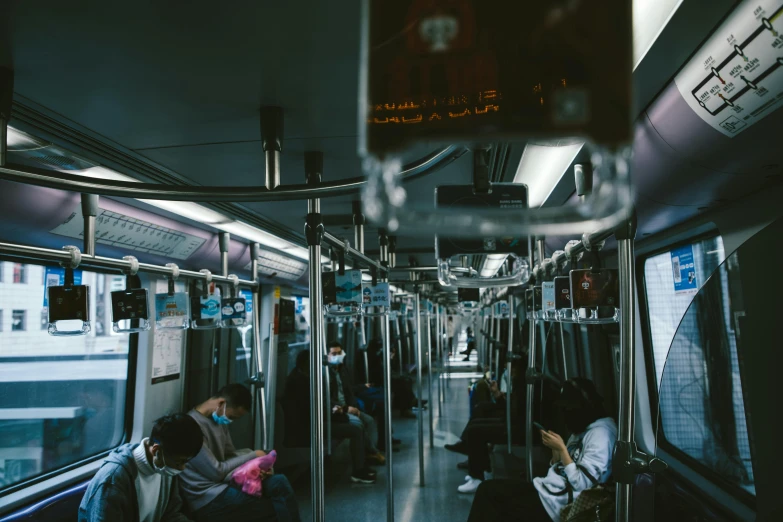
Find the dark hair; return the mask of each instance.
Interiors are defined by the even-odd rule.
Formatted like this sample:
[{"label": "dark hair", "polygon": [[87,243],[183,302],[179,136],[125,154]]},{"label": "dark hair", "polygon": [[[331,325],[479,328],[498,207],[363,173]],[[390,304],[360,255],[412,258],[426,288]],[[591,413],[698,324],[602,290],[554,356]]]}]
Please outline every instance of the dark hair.
[{"label": "dark hair", "polygon": [[203,444],[203,435],[197,422],[190,415],[179,413],[163,416],[156,420],[151,432],[150,439],[155,443],[159,443],[169,455],[193,458],[199,453]]},{"label": "dark hair", "polygon": [[297,354],[296,361],[296,368],[306,373],[309,368],[309,350],[306,349],[301,351]]},{"label": "dark hair", "polygon": [[334,340],[328,343],[328,345],[329,349],[334,348],[338,348],[343,349],[343,347],[342,345],[339,341],[335,340]]},{"label": "dark hair", "polygon": [[575,434],[584,432],[590,424],[601,418],[606,417],[606,412],[603,405],[603,398],[598,392],[594,384],[591,380],[583,378],[573,378],[564,382],[558,401],[565,411],[565,418],[568,429]]},{"label": "dark hair", "polygon": [[233,383],[227,385],[220,389],[214,398],[222,398],[226,400],[228,407],[237,408],[241,408],[247,411],[250,411],[252,407],[252,397],[249,389],[242,385],[237,383]]}]

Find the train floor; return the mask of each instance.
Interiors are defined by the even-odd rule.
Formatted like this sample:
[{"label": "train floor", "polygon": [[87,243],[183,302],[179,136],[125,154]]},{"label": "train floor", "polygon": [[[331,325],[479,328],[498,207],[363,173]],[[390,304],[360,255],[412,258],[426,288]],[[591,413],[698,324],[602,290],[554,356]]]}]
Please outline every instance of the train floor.
[{"label": "train floor", "polygon": [[[451,357],[450,379],[444,372],[442,379],[445,401],[439,406],[437,400],[438,395],[437,380],[433,378],[431,406],[433,410],[433,435],[434,447],[430,447],[429,410],[424,410],[424,483],[419,480],[418,419],[401,419],[396,412],[393,421],[394,437],[402,440],[400,450],[391,454],[393,463],[393,485],[395,521],[407,522],[427,520],[434,521],[467,521],[474,495],[460,494],[456,488],[464,483],[465,471],[457,468],[457,464],[467,457],[447,451],[443,444],[456,442],[469,418],[468,384],[481,374],[476,373],[476,353],[469,362],[462,362],[462,356]],[[349,466],[329,464],[350,463],[346,442],[338,450],[346,455],[333,454],[328,464],[325,488],[325,507],[327,520],[358,522],[386,520],[387,504],[387,478],[385,466],[377,467],[377,483],[370,485],[354,484],[350,481]],[[295,485],[303,521],[310,519],[309,477],[303,477]],[[427,398],[427,374],[423,380],[423,397]],[[504,471],[496,465],[496,476]]]}]

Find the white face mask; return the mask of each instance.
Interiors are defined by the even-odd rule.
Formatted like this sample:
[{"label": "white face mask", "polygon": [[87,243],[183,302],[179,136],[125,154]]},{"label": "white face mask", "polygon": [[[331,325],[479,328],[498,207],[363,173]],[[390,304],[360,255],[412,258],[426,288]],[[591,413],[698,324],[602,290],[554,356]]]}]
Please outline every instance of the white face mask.
[{"label": "white face mask", "polygon": [[153,466],[156,472],[164,476],[174,477],[180,474],[184,470],[180,470],[166,466],[165,461],[162,450],[160,448],[156,456],[160,456],[161,461],[163,462],[163,466],[158,466],[154,455],[152,462]]},{"label": "white face mask", "polygon": [[344,360],[346,355],[345,353],[342,353],[338,355],[329,354],[328,357],[328,362],[333,365],[338,365],[342,364]]}]

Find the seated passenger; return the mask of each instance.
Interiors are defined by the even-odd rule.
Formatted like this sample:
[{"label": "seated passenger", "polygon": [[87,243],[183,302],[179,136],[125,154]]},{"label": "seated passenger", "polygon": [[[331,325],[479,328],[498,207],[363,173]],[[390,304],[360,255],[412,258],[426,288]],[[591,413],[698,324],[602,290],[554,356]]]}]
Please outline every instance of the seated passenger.
[{"label": "seated passenger", "polygon": [[[407,418],[416,419],[417,415],[412,412],[412,408],[418,406],[418,400],[413,390],[414,380],[410,375],[403,374],[396,370],[396,365],[392,363],[392,373],[391,388],[393,396],[393,407],[398,409],[402,418]],[[398,355],[396,347],[392,347],[391,352],[391,358],[393,362]],[[423,399],[422,406],[426,405],[428,401]]]},{"label": "seated passenger", "polygon": [[367,382],[361,385],[355,386],[354,391],[356,398],[361,401],[360,408],[363,412],[369,414],[375,419],[379,433],[377,447],[380,452],[385,452],[385,408],[384,401],[383,344],[380,339],[371,339],[367,345],[367,364],[369,371]]},{"label": "seated passenger", "polygon": [[250,496],[229,483],[234,470],[243,464],[267,453],[261,450],[235,450],[227,425],[245,415],[251,408],[251,394],[247,388],[239,384],[228,384],[213,397],[191,410],[188,415],[196,421],[203,436],[203,444],[197,456],[187,464],[181,478],[182,493],[190,508],[196,521],[248,520],[300,521],[298,507],[291,487],[285,475],[266,474],[263,480],[263,497]]},{"label": "seated passenger", "polygon": [[[468,455],[467,467],[469,474],[466,478],[466,483],[459,487],[458,491],[464,493],[474,493],[483,479],[491,477],[490,458],[488,444],[507,443],[506,404],[507,396],[493,380],[491,391],[495,401],[477,406],[471,419],[466,426],[458,443],[444,445],[448,450]],[[512,443],[519,444],[524,442],[524,425],[526,401],[526,389],[520,361],[516,361],[512,366],[511,420],[512,432]],[[464,462],[457,466],[464,469]]]},{"label": "seated passenger", "polygon": [[509,513],[525,513],[525,522],[550,521],[559,522],[561,509],[569,503],[569,497],[575,499],[585,490],[598,483],[605,483],[611,475],[612,455],[617,435],[617,429],[614,420],[606,416],[602,403],[603,399],[597,392],[593,383],[586,379],[577,378],[566,381],[557,402],[565,415],[567,427],[572,433],[566,444],[558,434],[551,431],[541,431],[543,444],[553,451],[547,476],[535,478],[532,485],[520,480],[492,480],[484,482],[478,488],[469,517],[468,522],[506,519]]},{"label": "seated passenger", "polygon": [[137,444],[124,444],[110,453],[90,483],[81,502],[78,512],[78,522],[186,522],[192,520],[182,513],[183,504],[180,497],[177,475],[182,472],[187,462],[200,451],[202,444],[202,435],[196,422],[186,414],[167,415],[156,420],[149,436]]},{"label": "seated passenger", "polygon": [[360,411],[352,389],[350,374],[344,362],[346,355],[340,343],[333,340],[329,345],[328,361],[329,365],[329,381],[332,411],[333,414],[347,414],[348,422],[359,426],[363,429],[366,454],[366,459],[369,464],[384,465],[385,457],[377,448],[378,432],[377,425],[372,416]]},{"label": "seated passenger", "polygon": [[[286,445],[290,447],[310,447],[310,411],[311,413],[309,350],[303,350],[297,355],[295,368],[287,378],[283,402],[286,422]],[[347,415],[335,415],[331,427],[333,440],[349,438],[352,464],[351,477],[352,482],[369,484],[376,482],[376,473],[365,465],[364,429],[361,425],[347,422]]]}]

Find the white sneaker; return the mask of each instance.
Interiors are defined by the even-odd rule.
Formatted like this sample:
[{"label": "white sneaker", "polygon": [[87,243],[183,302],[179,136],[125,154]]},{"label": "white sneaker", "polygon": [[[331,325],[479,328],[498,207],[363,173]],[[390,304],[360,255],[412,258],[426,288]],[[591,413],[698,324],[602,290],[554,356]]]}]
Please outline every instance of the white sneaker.
[{"label": "white sneaker", "polygon": [[465,475],[464,479],[466,483],[468,481],[472,478],[470,475],[469,475]]},{"label": "white sneaker", "polygon": [[494,479],[494,476],[493,472],[484,471],[484,480],[490,480]]},{"label": "white sneaker", "polygon": [[458,491],[461,493],[471,493],[469,494],[475,493],[479,486],[481,485],[482,481],[471,477],[466,483],[458,487]]}]

